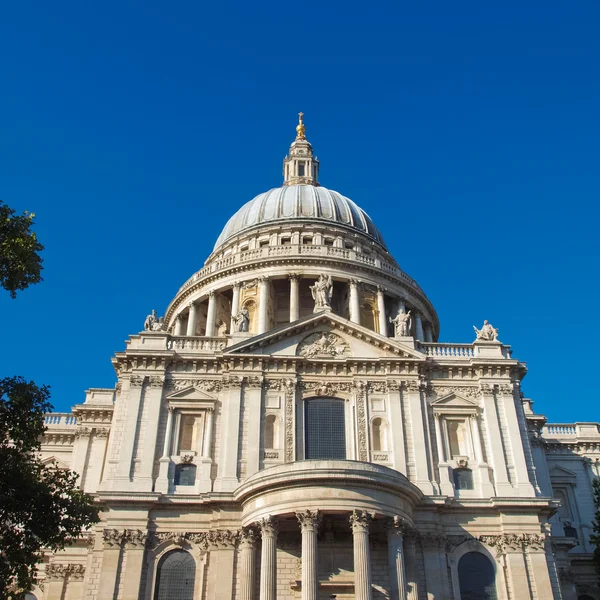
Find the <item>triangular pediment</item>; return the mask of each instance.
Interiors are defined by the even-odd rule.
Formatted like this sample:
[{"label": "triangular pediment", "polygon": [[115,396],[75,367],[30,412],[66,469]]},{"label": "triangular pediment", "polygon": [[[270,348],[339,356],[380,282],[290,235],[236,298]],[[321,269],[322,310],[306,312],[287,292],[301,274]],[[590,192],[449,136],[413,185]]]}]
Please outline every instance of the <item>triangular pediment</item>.
[{"label": "triangular pediment", "polygon": [[214,400],[215,396],[203,391],[191,385],[180,390],[174,392],[167,396],[167,401],[193,401]]},{"label": "triangular pediment", "polygon": [[566,481],[564,480],[572,481],[576,480],[577,476],[575,472],[569,470],[559,465],[555,465],[549,472],[551,479],[555,481],[560,480]]},{"label": "triangular pediment", "polygon": [[71,468],[69,464],[53,456],[45,458],[41,461],[44,466],[50,466],[52,465],[61,470],[68,470]]},{"label": "triangular pediment", "polygon": [[325,312],[307,316],[260,335],[246,339],[224,350],[224,354],[268,354],[276,356],[300,356],[309,360],[327,359],[332,360],[381,358],[401,358],[424,361],[425,355],[391,338],[385,337],[362,326],[358,325],[330,312]]},{"label": "triangular pediment", "polygon": [[444,407],[463,408],[471,408],[480,406],[475,400],[467,398],[457,393],[453,392],[437,399],[431,403],[432,406],[440,408]]}]

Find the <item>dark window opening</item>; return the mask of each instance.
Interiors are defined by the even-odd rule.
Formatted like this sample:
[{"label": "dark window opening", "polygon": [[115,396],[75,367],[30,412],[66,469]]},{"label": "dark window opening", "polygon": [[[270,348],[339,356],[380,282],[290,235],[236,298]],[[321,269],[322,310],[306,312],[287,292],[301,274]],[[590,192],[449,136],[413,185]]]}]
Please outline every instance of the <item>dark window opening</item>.
[{"label": "dark window opening", "polygon": [[462,469],[454,469],[453,472],[454,483],[455,489],[462,490],[474,490],[473,475],[471,469],[460,468]]},{"label": "dark window opening", "polygon": [[195,570],[195,562],[192,556],[188,552],[181,550],[174,550],[164,555],[161,559],[158,566],[157,573],[155,600],[193,600],[194,596]]},{"label": "dark window opening", "polygon": [[345,405],[344,400],[328,398],[317,398],[305,400],[305,459],[346,459],[345,418]]},{"label": "dark window opening", "polygon": [[175,485],[187,486],[191,486],[195,484],[196,472],[196,466],[189,464],[178,464],[175,469],[175,476],[174,481]]},{"label": "dark window opening", "polygon": [[484,554],[477,552],[469,552],[461,557],[458,566],[459,583],[461,600],[497,600],[494,567],[492,563]]}]

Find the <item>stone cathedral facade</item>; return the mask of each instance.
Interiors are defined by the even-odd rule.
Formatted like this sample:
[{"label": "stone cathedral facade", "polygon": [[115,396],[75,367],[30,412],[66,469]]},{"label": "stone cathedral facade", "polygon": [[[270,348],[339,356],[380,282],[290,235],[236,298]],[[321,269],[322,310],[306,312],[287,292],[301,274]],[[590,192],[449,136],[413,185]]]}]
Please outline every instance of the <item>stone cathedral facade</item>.
[{"label": "stone cathedral facade", "polygon": [[350,199],[319,185],[319,165],[300,118],[296,137],[284,161],[284,185],[261,194],[243,206],[226,224],[205,264],[182,285],[161,319],[153,313],[112,360],[118,379],[115,389],[90,389],[70,414],[48,414],[42,456],[79,473],[82,488],[102,503],[102,523],[61,553],[46,556],[39,570],[39,585],[31,593],[39,600],[372,600],[600,600],[591,557],[592,479],[599,474],[600,436],[597,423],[547,424],[520,390],[526,367],[498,337],[490,322],[466,336],[472,343],[440,342],[438,315],[422,288],[397,265],[371,218]]}]

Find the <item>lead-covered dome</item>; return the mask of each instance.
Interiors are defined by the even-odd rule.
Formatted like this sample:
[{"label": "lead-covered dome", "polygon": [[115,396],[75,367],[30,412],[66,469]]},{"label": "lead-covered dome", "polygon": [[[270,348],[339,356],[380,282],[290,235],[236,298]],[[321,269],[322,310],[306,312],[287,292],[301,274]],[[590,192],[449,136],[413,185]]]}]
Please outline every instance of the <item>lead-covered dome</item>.
[{"label": "lead-covered dome", "polygon": [[283,220],[306,221],[324,221],[356,230],[370,237],[385,248],[383,237],[369,216],[351,200],[337,192],[323,187],[310,185],[287,185],[264,192],[245,204],[230,218],[216,242],[215,249],[242,231],[267,223]]}]

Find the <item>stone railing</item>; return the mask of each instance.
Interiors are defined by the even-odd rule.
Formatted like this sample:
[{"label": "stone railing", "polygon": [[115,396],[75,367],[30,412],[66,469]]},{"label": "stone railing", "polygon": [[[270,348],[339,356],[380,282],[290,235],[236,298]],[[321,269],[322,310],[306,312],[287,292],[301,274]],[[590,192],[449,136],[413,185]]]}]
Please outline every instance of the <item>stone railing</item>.
[{"label": "stone railing", "polygon": [[227,340],[223,338],[191,337],[172,337],[169,342],[168,349],[181,352],[203,352],[212,353],[223,350],[227,344]]},{"label": "stone railing", "polygon": [[563,438],[570,437],[574,438],[595,437],[600,438],[600,424],[593,422],[583,422],[581,423],[547,423],[542,429],[542,435],[545,437],[554,437]]},{"label": "stone railing", "polygon": [[237,265],[281,256],[285,257],[298,256],[316,256],[333,258],[342,261],[349,261],[379,269],[405,282],[418,291],[425,295],[423,291],[417,283],[394,264],[383,260],[377,255],[373,256],[350,249],[327,246],[303,245],[283,245],[279,246],[270,246],[236,253],[212,262],[197,272],[180,287],[179,293],[196,283],[209,276]]},{"label": "stone railing", "polygon": [[433,343],[418,343],[417,348],[428,357],[460,359],[469,359],[475,357],[475,352],[473,344],[455,344]]},{"label": "stone railing", "polygon": [[56,428],[75,427],[77,423],[76,417],[71,413],[50,413],[45,416],[45,424],[49,429]]}]

